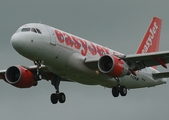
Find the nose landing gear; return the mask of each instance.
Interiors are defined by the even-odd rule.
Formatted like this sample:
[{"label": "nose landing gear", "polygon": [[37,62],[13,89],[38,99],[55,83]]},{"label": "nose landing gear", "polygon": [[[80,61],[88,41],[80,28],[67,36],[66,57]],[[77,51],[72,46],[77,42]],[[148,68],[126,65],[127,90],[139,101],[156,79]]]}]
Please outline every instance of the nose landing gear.
[{"label": "nose landing gear", "polygon": [[41,73],[40,72],[41,65],[41,61],[34,61],[34,64],[37,65],[37,72],[34,77],[36,82],[37,81],[38,81],[42,79],[43,77]]},{"label": "nose landing gear", "polygon": [[[50,99],[53,104],[57,104],[59,100],[60,103],[64,103],[66,101],[66,97],[64,93],[61,92],[60,94],[59,90],[60,80],[62,78],[54,74],[52,74],[51,80],[51,84],[55,87],[56,91],[55,93],[51,94],[51,95]],[[39,59],[39,61],[34,61],[34,64],[37,65],[37,70],[35,76],[34,74],[35,83],[35,87],[38,83],[38,80],[39,82],[42,78],[43,80],[43,77],[41,71],[40,72],[41,64],[42,63]]]}]

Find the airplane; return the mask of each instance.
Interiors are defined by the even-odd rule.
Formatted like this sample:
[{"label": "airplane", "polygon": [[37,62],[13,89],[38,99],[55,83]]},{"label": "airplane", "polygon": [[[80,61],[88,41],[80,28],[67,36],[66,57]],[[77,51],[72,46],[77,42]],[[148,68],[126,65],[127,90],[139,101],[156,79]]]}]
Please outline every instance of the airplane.
[{"label": "airplane", "polygon": [[51,84],[55,87],[56,91],[55,93],[51,94],[50,99],[52,104],[57,104],[58,102],[63,103],[66,101],[66,97],[64,93],[59,91],[59,86],[61,81],[70,82],[77,82],[81,84],[90,85],[99,85],[107,88],[111,88],[113,97],[126,96],[127,94],[127,90],[140,88],[147,87],[152,87],[163,84],[166,84],[167,80],[166,80],[169,76],[169,72],[159,72],[156,68],[157,65],[160,65],[167,69],[167,63],[169,63],[169,51],[158,51],[159,48],[160,36],[162,21],[159,17],[153,17],[151,22],[135,54],[131,54],[127,55],[108,48],[100,45],[66,32],[44,24],[38,23],[30,23],[22,25],[12,36],[10,42],[14,49],[21,55],[29,60],[33,61],[34,65],[30,66],[16,65],[11,66],[5,70],[0,70],[0,78],[6,82],[18,88],[29,88],[37,85],[40,80],[44,80],[51,81]]}]

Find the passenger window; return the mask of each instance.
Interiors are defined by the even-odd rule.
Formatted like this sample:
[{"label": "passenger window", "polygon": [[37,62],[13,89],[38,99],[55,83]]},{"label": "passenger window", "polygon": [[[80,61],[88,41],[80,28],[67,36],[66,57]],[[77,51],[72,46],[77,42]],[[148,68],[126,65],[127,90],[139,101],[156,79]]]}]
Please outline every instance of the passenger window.
[{"label": "passenger window", "polygon": [[22,28],[21,32],[25,32],[30,31],[30,28]]}]

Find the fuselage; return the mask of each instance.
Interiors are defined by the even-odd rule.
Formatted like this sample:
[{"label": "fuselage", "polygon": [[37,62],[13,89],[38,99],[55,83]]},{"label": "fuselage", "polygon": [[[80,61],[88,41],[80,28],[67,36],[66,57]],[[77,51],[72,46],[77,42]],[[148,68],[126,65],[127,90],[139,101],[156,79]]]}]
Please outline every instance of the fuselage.
[{"label": "fuselage", "polygon": [[[48,25],[33,23],[29,23],[31,24],[26,24],[20,27],[15,34],[11,37],[11,43],[14,48],[18,53],[27,58],[33,61],[37,60],[41,60],[44,65],[52,72],[61,77],[80,83],[88,85],[100,85],[106,87],[112,88],[112,87],[117,85],[117,81],[114,78],[99,72],[100,71],[90,69],[85,65],[84,60],[87,58],[99,58],[105,54],[123,56],[124,54],[118,52],[94,43],[90,41],[84,39],[68,33],[49,26]],[[119,78],[122,85],[126,86],[128,89],[154,86],[166,83],[166,81],[162,79],[153,79],[152,73],[158,73],[157,69],[150,68],[146,68],[138,71],[136,71],[136,75],[131,74],[127,76],[121,77]]]}]

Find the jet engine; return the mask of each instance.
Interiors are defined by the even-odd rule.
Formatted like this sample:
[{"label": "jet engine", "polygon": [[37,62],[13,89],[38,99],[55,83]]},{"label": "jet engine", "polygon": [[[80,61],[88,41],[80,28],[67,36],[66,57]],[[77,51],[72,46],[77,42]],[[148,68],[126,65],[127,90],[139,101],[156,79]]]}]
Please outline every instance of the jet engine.
[{"label": "jet engine", "polygon": [[16,87],[21,88],[28,88],[33,86],[33,84],[34,86],[36,82],[34,80],[34,76],[32,72],[24,67],[20,66],[13,66],[9,67],[6,71],[5,76],[6,82]]},{"label": "jet engine", "polygon": [[98,67],[100,72],[108,75],[112,77],[122,77],[126,75],[129,75],[130,73],[129,68],[125,61],[121,59],[116,56],[113,56],[105,55],[101,57],[98,62]]}]

